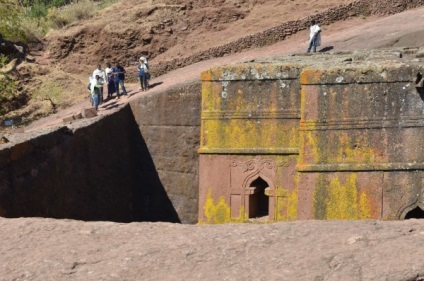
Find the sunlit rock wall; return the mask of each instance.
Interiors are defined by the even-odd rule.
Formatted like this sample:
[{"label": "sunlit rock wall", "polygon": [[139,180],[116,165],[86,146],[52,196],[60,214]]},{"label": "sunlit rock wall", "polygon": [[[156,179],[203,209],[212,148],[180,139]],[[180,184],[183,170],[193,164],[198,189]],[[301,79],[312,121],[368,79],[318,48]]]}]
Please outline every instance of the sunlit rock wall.
[{"label": "sunlit rock wall", "polygon": [[154,171],[157,175],[160,185],[164,190],[171,201],[173,207],[178,215],[181,222],[186,223],[197,223],[198,189],[198,152],[200,137],[200,114],[201,84],[198,82],[192,85],[181,87],[158,94],[144,95],[136,101],[131,103],[131,108],[138,126],[138,128],[146,143],[147,150],[154,166]]},{"label": "sunlit rock wall", "polygon": [[302,188],[301,202],[307,206],[313,204],[313,209],[307,208],[299,214],[303,218],[336,219],[350,219],[371,218],[394,219],[402,218],[402,211],[411,206],[424,204],[422,194],[424,175],[424,146],[421,140],[424,136],[424,103],[419,89],[415,88],[416,74],[423,71],[419,66],[408,65],[404,62],[385,61],[367,65],[336,67],[328,69],[317,68],[304,70],[301,76],[302,88],[302,116],[300,130],[301,152],[297,169],[301,174],[299,184]]},{"label": "sunlit rock wall", "polygon": [[271,217],[280,217],[279,209],[287,207],[287,194],[295,193],[294,177],[290,175],[295,172],[296,158],[298,154],[298,129],[300,117],[299,68],[295,67],[270,64],[254,64],[246,67],[241,66],[210,70],[202,75],[203,86],[202,93],[202,123],[200,153],[200,159],[199,220],[210,222],[221,222],[223,209],[234,220],[243,220],[244,212],[259,213],[258,209],[251,200],[252,183],[259,176],[269,184],[267,192],[270,196],[269,207]]},{"label": "sunlit rock wall", "polygon": [[417,73],[424,73],[414,52],[409,50],[346,53],[335,55],[293,56],[274,61],[268,61],[214,69],[202,74],[202,115],[199,182],[199,220],[210,223],[234,221],[241,221],[266,215],[269,220],[326,219],[403,219],[408,211],[424,206],[421,183],[424,179],[423,145],[421,141],[424,133],[424,108],[422,88],[415,88]]}]

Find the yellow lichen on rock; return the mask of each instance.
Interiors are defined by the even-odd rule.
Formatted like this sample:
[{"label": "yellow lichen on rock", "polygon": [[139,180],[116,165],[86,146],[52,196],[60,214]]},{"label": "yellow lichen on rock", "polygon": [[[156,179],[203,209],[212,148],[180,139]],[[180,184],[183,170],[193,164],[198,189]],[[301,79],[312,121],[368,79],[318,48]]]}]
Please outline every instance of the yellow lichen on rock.
[{"label": "yellow lichen on rock", "polygon": [[340,145],[338,151],[335,161],[337,163],[345,162],[350,163],[365,163],[369,164],[375,162],[375,154],[372,148],[369,148],[369,143],[366,141],[363,143],[358,140],[356,143],[352,144],[352,141],[347,133],[340,133],[339,140]]},{"label": "yellow lichen on rock", "polygon": [[275,217],[275,221],[293,221],[297,219],[298,197],[298,193],[297,188],[291,192],[282,188],[283,187],[277,187],[276,192],[276,196],[275,211],[276,209]]},{"label": "yellow lichen on rock", "polygon": [[370,218],[370,204],[365,193],[363,191],[358,197],[357,183],[356,185],[357,174],[352,174],[347,177],[345,184],[341,183],[338,177],[332,178],[329,185],[327,188],[327,196],[325,200],[325,204],[326,210],[325,214],[327,219],[347,219],[351,220],[360,219],[366,219]]},{"label": "yellow lichen on rock", "polygon": [[300,75],[300,81],[302,85],[315,84],[319,83],[321,77],[322,71],[318,70],[308,69],[304,69]]},{"label": "yellow lichen on rock", "polygon": [[237,218],[231,218],[231,209],[229,205],[225,202],[225,198],[222,196],[220,196],[216,204],[213,198],[211,189],[209,189],[205,203],[203,208],[205,213],[206,221],[200,221],[199,223],[215,224],[234,223],[240,223],[246,221],[247,216],[244,207],[240,207],[240,216]]}]

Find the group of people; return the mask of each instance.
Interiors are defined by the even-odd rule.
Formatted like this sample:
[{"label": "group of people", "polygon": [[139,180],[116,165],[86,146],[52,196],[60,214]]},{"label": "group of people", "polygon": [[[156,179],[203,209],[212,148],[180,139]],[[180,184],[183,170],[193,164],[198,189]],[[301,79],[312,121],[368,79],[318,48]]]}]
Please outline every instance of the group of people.
[{"label": "group of people", "polygon": [[[93,106],[97,111],[99,106],[107,99],[111,99],[116,92],[116,99],[120,99],[120,88],[123,96],[128,96],[128,94],[124,84],[126,71],[124,67],[117,63],[112,67],[108,62],[105,69],[102,69],[101,65],[97,65],[97,69],[95,69],[89,79],[89,83],[88,88],[90,92],[90,99]],[[139,63],[137,67],[138,71],[138,75],[140,83],[140,90],[147,91],[148,89],[148,82],[150,78],[149,68],[146,57],[142,56],[139,60]],[[104,84],[108,85],[107,86],[107,97],[105,100],[103,95],[104,89]]]},{"label": "group of people", "polygon": [[[98,65],[97,69],[93,71],[88,88],[91,94],[90,96],[92,104],[97,110],[99,105],[104,102],[103,91],[103,85],[107,83],[107,99],[111,99],[116,92],[116,99],[120,99],[120,87],[124,96],[128,96],[124,83],[126,70],[118,62],[113,67],[107,62],[105,70],[102,70],[101,65]],[[148,82],[150,78],[149,67],[146,57],[143,56],[139,58],[139,63],[137,67],[140,86],[139,90],[147,91],[149,86]],[[314,19],[312,20],[310,26],[309,44],[307,50],[308,54],[312,50],[315,54],[317,46],[321,46],[321,29]]]}]

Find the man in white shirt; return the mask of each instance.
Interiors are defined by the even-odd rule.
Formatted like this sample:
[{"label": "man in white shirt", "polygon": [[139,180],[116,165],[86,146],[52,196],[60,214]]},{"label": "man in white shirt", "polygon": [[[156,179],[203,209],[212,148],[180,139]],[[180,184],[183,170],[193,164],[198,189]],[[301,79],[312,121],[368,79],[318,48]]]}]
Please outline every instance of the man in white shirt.
[{"label": "man in white shirt", "polygon": [[99,75],[94,76],[96,77],[90,77],[90,87],[91,99],[93,107],[97,110],[100,103],[99,97],[100,95],[101,90],[103,87],[103,82]]},{"label": "man in white shirt", "polygon": [[93,71],[93,73],[92,77],[100,76],[98,77],[100,78],[98,82],[99,83],[101,83],[99,99],[99,104],[103,103],[103,85],[105,82],[106,77],[105,72],[101,69],[101,65],[99,64],[97,67],[97,69]]},{"label": "man in white shirt", "polygon": [[308,53],[310,52],[312,47],[313,47],[313,52],[316,53],[316,47],[321,45],[321,34],[320,36],[321,30],[319,26],[315,21],[316,20],[312,20],[311,23],[310,30],[309,43],[307,51]]},{"label": "man in white shirt", "polygon": [[112,68],[110,63],[106,63],[105,74],[105,82],[107,86],[108,91],[107,94],[107,99],[113,98],[112,97],[113,93],[115,93],[116,92],[114,84],[114,78],[112,74]]}]

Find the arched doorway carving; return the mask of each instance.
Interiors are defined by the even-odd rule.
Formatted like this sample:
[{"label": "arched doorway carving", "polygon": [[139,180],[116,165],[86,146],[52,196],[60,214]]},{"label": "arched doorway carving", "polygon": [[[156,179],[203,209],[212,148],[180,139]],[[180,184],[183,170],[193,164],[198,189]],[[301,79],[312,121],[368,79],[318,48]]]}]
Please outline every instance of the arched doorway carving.
[{"label": "arched doorway carving", "polygon": [[419,203],[416,203],[404,209],[400,216],[400,219],[406,220],[407,219],[424,219],[424,205]]},{"label": "arched doorway carving", "polygon": [[417,206],[417,207],[410,211],[406,214],[405,219],[410,219],[414,218],[419,219],[423,219],[424,217],[424,210]]},{"label": "arched doorway carving", "polygon": [[248,218],[256,218],[260,217],[269,216],[269,184],[264,180],[260,177],[258,177],[252,181],[249,187],[250,192],[249,193],[249,201]]},{"label": "arched doorway carving", "polygon": [[232,188],[230,201],[231,211],[231,215],[234,219],[240,216],[239,210],[243,210],[243,216],[250,218],[268,216],[269,220],[274,220],[275,191],[276,167],[275,161],[272,159],[265,159],[260,156],[257,156],[247,161],[233,161],[231,164],[231,188]]},{"label": "arched doorway carving", "polygon": [[244,187],[244,202],[246,213],[249,218],[256,218],[266,216],[268,216],[270,221],[274,219],[274,194],[275,188],[273,180],[265,173],[257,171],[259,172],[252,174],[246,178],[243,185]]}]

